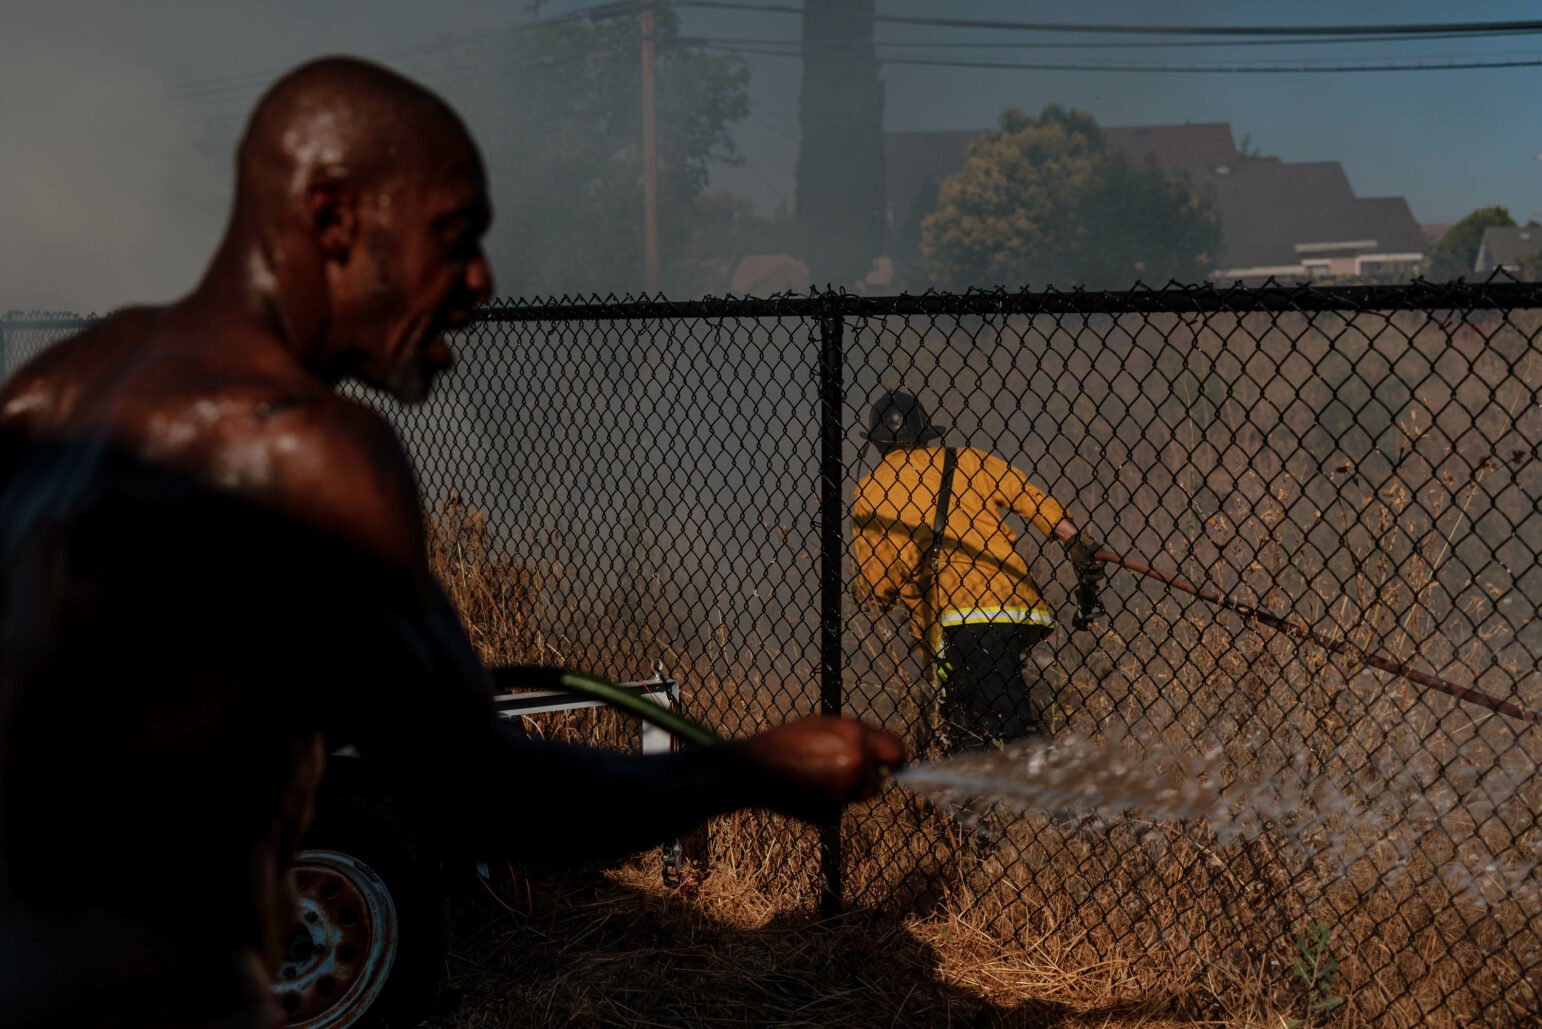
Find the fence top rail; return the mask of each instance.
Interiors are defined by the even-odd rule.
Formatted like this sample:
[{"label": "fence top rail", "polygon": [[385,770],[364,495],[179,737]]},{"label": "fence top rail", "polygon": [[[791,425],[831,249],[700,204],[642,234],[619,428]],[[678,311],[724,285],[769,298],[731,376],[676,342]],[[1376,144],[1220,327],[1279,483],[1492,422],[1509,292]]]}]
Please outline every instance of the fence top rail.
[{"label": "fence top rail", "polygon": [[79,330],[90,324],[92,319],[84,318],[75,319],[21,320],[0,319],[0,327],[7,331],[30,331],[59,332]]},{"label": "fence top rail", "polygon": [[[1158,288],[1139,286],[1127,291],[971,289],[960,293],[931,291],[891,296],[868,296],[832,291],[674,301],[658,297],[570,297],[496,300],[476,312],[475,319],[482,323],[758,318],[878,317],[895,316],[1083,315],[1330,312],[1348,313],[1398,310],[1449,311],[1542,309],[1542,283],[1516,281],[1498,273],[1486,281],[1435,283],[1418,280],[1396,285],[1326,286],[1269,282],[1258,286],[1170,285]],[[96,317],[57,312],[11,312],[0,318],[0,329],[7,331],[66,331],[78,329]]]},{"label": "fence top rail", "polygon": [[676,301],[661,298],[607,297],[495,301],[477,312],[479,322],[508,322],[773,318],[994,315],[1026,314],[1079,315],[1095,314],[1349,312],[1408,310],[1509,310],[1542,308],[1542,284],[1496,278],[1481,282],[1432,283],[1421,280],[1399,285],[1333,286],[1267,284],[1218,288],[1209,284],[1114,291],[1042,291],[972,290],[961,293],[934,292],[873,297],[836,291]]},{"label": "fence top rail", "polygon": [[65,331],[78,329],[95,319],[96,315],[83,316],[73,312],[63,311],[54,311],[12,310],[0,315],[0,326],[9,331]]}]

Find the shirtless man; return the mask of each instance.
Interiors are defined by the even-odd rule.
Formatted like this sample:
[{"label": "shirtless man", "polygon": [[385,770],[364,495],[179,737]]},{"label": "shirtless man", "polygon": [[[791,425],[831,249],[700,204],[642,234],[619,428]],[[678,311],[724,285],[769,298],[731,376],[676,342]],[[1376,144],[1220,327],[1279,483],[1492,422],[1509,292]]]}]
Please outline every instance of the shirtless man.
[{"label": "shirtless man", "polygon": [[124,310],[44,353],[0,389],[0,1026],[255,1026],[272,1024],[266,981],[295,915],[284,866],[304,829],[326,749],[352,742],[418,816],[488,854],[593,858],[643,848],[716,814],[751,805],[817,819],[875,791],[881,770],[904,760],[897,738],[846,720],[808,718],[738,742],[664,757],[633,757],[514,738],[492,716],[489,678],[427,566],[418,492],[402,448],[385,421],[334,392],[340,381],[356,377],[412,404],[452,360],[442,332],[465,325],[492,287],[480,240],[491,218],[479,154],[457,117],[436,97],[390,72],[358,61],[330,58],[291,72],[261,99],[240,145],[234,215],[204,279],[188,297],[167,307]]}]

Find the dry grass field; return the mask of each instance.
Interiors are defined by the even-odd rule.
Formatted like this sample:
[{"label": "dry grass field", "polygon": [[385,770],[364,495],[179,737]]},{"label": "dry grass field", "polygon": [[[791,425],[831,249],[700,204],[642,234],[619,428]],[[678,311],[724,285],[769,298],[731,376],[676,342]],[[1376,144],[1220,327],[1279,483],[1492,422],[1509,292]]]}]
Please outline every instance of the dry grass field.
[{"label": "dry grass field", "polygon": [[[1074,722],[1090,720],[1078,708],[1143,696],[1157,710],[1173,696],[1156,681],[1165,647],[1181,676],[1236,688],[1198,690],[1152,730],[1181,750],[1218,742],[1223,775],[1270,769],[1280,755],[1353,783],[1385,785],[1336,810],[1331,799],[1309,794],[1250,839],[1223,843],[1204,822],[1155,823],[1136,814],[1080,829],[1036,814],[1011,818],[997,846],[977,848],[950,819],[896,786],[844,823],[846,915],[824,924],[815,917],[818,844],[811,830],[754,812],[716,820],[683,889],[664,889],[656,853],[604,869],[509,869],[459,884],[449,981],[459,1003],[434,1026],[578,1025],[1443,1026],[1536,1024],[1542,928],[1534,890],[1538,800],[1534,776],[1536,743],[1488,720],[1458,719],[1410,690],[1386,690],[1351,717],[1333,699],[1341,683],[1369,673],[1167,599],[1126,639],[1118,621],[1080,651],[1061,698]],[[519,562],[501,555],[482,516],[451,502],[432,519],[434,564],[489,662],[540,661],[550,648],[524,614],[539,583]],[[686,683],[693,712],[734,711],[741,726],[778,719],[774,694],[723,681],[705,660],[671,670]],[[626,744],[627,732],[610,713],[586,713],[539,726],[555,736]],[[1244,748],[1248,717],[1295,733]],[[1405,776],[1377,779],[1363,773],[1390,759],[1406,763]],[[1480,873],[1489,863],[1512,870],[1502,889]],[[913,697],[891,705],[901,715],[919,708]],[[1409,824],[1370,824],[1377,813]]]}]

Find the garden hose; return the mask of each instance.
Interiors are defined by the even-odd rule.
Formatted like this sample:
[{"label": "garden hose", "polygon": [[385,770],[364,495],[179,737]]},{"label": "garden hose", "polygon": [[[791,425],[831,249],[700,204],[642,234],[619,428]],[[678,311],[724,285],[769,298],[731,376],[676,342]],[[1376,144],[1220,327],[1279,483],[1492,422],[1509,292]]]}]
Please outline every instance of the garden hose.
[{"label": "garden hose", "polygon": [[1231,600],[1214,591],[1196,586],[1176,574],[1165,573],[1112,551],[1101,550],[1092,555],[1099,560],[1112,563],[1237,613],[1245,620],[1251,620],[1313,643],[1331,652],[1347,655],[1365,664],[1406,680],[1524,722],[1542,725],[1542,714],[1521,708],[1509,702],[1415,669],[1406,661],[1397,661],[1359,649],[1344,639],[1332,639],[1306,627],[1248,605]]},{"label": "garden hose", "polygon": [[605,703],[666,731],[688,744],[703,745],[721,742],[721,738],[708,727],[644,696],[625,690],[605,679],[585,673],[541,666],[510,666],[493,670],[495,680],[507,680],[512,684],[526,688],[534,686],[559,690]]},{"label": "garden hose", "polygon": [[585,673],[566,671],[559,676],[559,688],[588,698],[602,701],[668,732],[689,744],[702,745],[722,742],[717,734],[700,723],[649,699],[645,696],[628,692],[608,681]]}]

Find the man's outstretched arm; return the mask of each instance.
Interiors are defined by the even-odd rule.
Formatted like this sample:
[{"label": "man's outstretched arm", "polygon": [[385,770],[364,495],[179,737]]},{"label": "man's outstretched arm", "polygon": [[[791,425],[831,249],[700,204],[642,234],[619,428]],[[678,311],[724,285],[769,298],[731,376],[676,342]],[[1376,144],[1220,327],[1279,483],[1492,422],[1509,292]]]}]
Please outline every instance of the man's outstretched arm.
[{"label": "man's outstretched arm", "polygon": [[328,469],[328,482],[305,496],[306,520],[324,523],[373,569],[342,590],[360,612],[343,620],[343,641],[364,667],[339,692],[334,709],[352,741],[403,800],[485,853],[538,858],[592,858],[630,852],[677,835],[709,817],[743,807],[764,807],[807,820],[830,817],[846,803],[876,793],[883,770],[904,761],[899,738],[843,719],[804,719],[743,740],[666,755],[643,757],[528,739],[509,730],[492,711],[490,680],[452,606],[428,571],[418,497],[401,447],[382,423],[375,432],[366,423],[341,438],[341,449],[313,467]]},{"label": "man's outstretched arm", "polygon": [[832,818],[845,804],[876,794],[884,771],[903,762],[905,754],[898,737],[848,720],[810,717],[744,739],[665,755],[641,756],[538,740],[516,732],[493,712],[488,681],[446,599],[379,632],[392,640],[374,674],[357,679],[350,719],[358,748],[407,805],[482,854],[547,860],[603,858],[628,853],[682,834],[709,817],[750,806],[811,820]]}]

